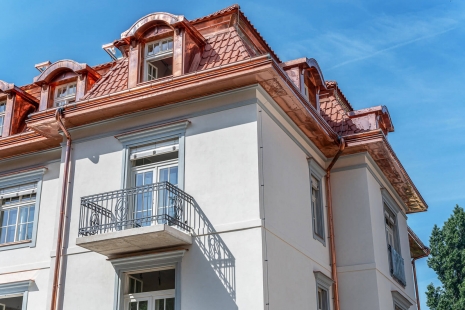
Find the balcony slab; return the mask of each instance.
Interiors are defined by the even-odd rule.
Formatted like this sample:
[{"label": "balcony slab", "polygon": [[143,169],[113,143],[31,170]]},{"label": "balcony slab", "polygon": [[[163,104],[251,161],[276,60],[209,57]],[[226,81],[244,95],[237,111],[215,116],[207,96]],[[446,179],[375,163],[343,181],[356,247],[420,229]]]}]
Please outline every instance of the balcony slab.
[{"label": "balcony slab", "polygon": [[160,248],[192,244],[192,236],[189,234],[176,229],[168,225],[160,224],[151,226],[128,229],[119,231],[100,234],[90,236],[78,237],[75,242],[79,246],[106,256],[125,253],[156,249]]}]

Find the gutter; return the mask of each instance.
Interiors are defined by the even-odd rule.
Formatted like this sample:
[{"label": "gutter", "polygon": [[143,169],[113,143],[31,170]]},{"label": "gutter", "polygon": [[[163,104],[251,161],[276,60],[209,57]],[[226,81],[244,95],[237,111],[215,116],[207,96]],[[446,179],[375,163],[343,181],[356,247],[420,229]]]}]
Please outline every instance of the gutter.
[{"label": "gutter", "polygon": [[337,269],[336,260],[336,252],[334,236],[334,225],[333,221],[332,200],[331,191],[330,172],[332,168],[344,150],[345,148],[345,142],[344,138],[340,137],[339,142],[339,149],[329,165],[326,170],[326,199],[328,211],[329,234],[330,252],[331,268],[331,272],[333,283],[333,296],[334,310],[340,310],[339,300],[338,283]]},{"label": "gutter", "polygon": [[64,172],[62,188],[60,208],[60,215],[58,231],[57,238],[56,251],[56,255],[53,279],[53,285],[51,305],[50,310],[56,310],[58,306],[59,302],[59,298],[60,278],[62,271],[63,238],[65,217],[66,204],[68,191],[69,177],[69,170],[71,147],[72,142],[71,137],[69,133],[64,125],[62,121],[63,108],[58,108],[55,114],[55,118],[60,128],[63,132],[67,140],[65,160]]}]

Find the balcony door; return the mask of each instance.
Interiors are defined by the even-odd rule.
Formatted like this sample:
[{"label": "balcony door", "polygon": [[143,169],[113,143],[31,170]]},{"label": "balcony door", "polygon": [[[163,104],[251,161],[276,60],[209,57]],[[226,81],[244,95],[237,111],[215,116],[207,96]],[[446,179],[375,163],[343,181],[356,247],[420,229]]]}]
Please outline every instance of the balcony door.
[{"label": "balcony door", "polygon": [[[158,224],[163,224],[167,222],[168,216],[175,217],[175,212],[171,202],[172,198],[166,188],[167,185],[159,182],[170,182],[173,186],[178,186],[178,139],[159,142],[144,146],[139,147],[131,150],[132,172],[130,187],[138,187],[133,207],[132,214],[136,227]],[[155,186],[149,186],[155,183],[159,184]]]}]

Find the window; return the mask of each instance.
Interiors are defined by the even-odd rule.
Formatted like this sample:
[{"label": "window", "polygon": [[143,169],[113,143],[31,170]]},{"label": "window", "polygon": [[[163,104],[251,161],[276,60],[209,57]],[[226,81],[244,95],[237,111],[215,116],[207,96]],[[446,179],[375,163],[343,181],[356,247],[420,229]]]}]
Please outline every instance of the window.
[{"label": "window", "polygon": [[54,101],[56,107],[61,106],[71,103],[75,103],[76,93],[76,82],[72,83],[57,86],[55,92],[55,97]]},{"label": "window", "polygon": [[[132,165],[132,179],[129,185],[132,187],[138,187],[161,182],[168,182],[177,187],[178,185],[178,167],[179,139],[175,138],[132,148],[130,150],[130,158]],[[133,217],[136,221],[137,225],[144,226],[154,225],[154,223],[163,224],[167,222],[167,219],[176,218],[174,206],[169,199],[174,199],[165,190],[155,192],[147,191],[137,195],[133,212]]]},{"label": "window", "polygon": [[[6,102],[0,102],[0,137],[2,136],[4,121],[5,116]],[[1,310],[1,307],[0,309]]]},{"label": "window", "polygon": [[0,245],[15,242],[31,240],[33,235],[35,212],[37,183],[30,183],[28,184],[20,185],[2,189],[0,191],[1,202],[0,213]]},{"label": "window", "polygon": [[385,215],[385,220],[386,240],[388,245],[398,251],[397,242],[396,237],[395,239],[396,225],[396,218],[393,212],[392,212],[386,204],[384,209]]},{"label": "window", "polygon": [[313,226],[314,234],[319,238],[324,240],[324,216],[321,198],[321,189],[320,182],[312,174],[311,179],[311,200],[312,208]]},{"label": "window", "polygon": [[328,291],[320,287],[318,289],[318,301],[317,310],[329,310],[328,305]]},{"label": "window", "polygon": [[9,310],[18,309],[25,310],[27,307],[28,292],[30,286],[33,281],[23,281],[19,282],[4,283],[0,284],[0,310]]},{"label": "window", "polygon": [[168,76],[172,75],[173,57],[173,38],[169,37],[164,39],[152,42],[147,43],[145,47],[145,80],[149,81]]},{"label": "window", "polygon": [[397,291],[391,291],[392,297],[393,298],[394,310],[408,310],[413,304],[405,297],[399,292]]},{"label": "window", "polygon": [[175,310],[175,269],[169,268],[171,269],[160,269],[152,271],[126,273],[126,281],[124,300],[124,307],[128,310],[144,310],[148,309],[161,310]]},{"label": "window", "polygon": [[317,295],[317,310],[330,310],[329,301],[329,294],[330,288],[333,283],[333,281],[327,276],[323,273],[319,271],[315,271],[314,273],[316,281]]},{"label": "window", "polygon": [[175,310],[179,310],[181,305],[179,288],[181,280],[180,275],[181,262],[185,252],[185,250],[130,257],[126,257],[110,260],[117,274],[116,289],[118,293],[116,306],[115,310]]}]

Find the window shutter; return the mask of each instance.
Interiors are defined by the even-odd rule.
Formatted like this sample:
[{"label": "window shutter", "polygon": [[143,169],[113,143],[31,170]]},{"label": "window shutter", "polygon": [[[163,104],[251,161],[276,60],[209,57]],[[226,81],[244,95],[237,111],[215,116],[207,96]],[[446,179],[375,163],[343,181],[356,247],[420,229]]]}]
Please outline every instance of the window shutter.
[{"label": "window shutter", "polygon": [[168,140],[169,141],[158,142],[142,146],[135,147],[130,149],[130,160],[135,160],[152,156],[171,152],[175,152],[179,150],[179,143],[178,139]]}]

